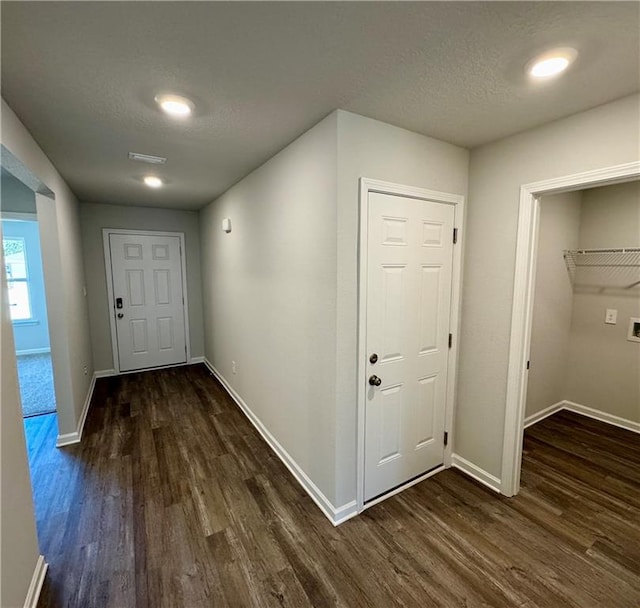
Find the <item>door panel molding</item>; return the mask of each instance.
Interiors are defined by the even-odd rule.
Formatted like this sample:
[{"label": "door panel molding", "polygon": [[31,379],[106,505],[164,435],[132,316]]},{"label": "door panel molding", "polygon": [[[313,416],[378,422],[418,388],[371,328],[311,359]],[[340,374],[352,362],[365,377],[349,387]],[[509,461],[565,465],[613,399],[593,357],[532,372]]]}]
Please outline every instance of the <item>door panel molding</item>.
[{"label": "door panel molding", "polygon": [[[116,322],[111,308],[114,301],[114,293],[110,239],[110,235],[128,235],[162,237],[179,237],[181,255],[180,255],[182,286],[185,333],[186,355],[186,364],[192,363],[190,340],[189,310],[187,283],[185,237],[184,232],[156,231],[109,228],[103,228],[103,243],[109,312],[109,317],[114,374],[133,373],[120,370]],[[162,251],[154,252],[162,258]],[[158,368],[173,367],[164,365]]]},{"label": "door panel molding", "polygon": [[[450,318],[450,331],[454,337],[447,359],[448,371],[446,391],[445,420],[445,431],[449,433],[449,440],[444,449],[444,465],[365,504],[364,499],[365,471],[365,415],[367,387],[367,360],[368,354],[366,350],[367,321],[368,234],[369,194],[376,193],[452,205],[454,209],[454,226],[461,235],[464,222],[464,196],[362,177],[360,181],[359,210],[358,285],[357,407],[357,482],[356,495],[357,511],[361,512],[379,502],[451,465],[453,438],[453,422],[455,405],[460,315],[460,300],[462,257],[463,246],[460,237],[453,249]],[[425,226],[425,246],[438,246],[440,239],[453,238],[453,235],[438,234],[437,226]],[[392,222],[385,236],[397,246],[402,247],[402,232],[399,222]]]}]

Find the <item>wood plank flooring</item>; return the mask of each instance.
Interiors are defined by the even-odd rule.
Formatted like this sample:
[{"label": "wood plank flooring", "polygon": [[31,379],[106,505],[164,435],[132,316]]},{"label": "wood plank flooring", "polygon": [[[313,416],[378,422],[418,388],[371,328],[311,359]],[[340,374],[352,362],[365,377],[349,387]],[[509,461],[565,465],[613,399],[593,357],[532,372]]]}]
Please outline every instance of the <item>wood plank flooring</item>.
[{"label": "wood plank flooring", "polygon": [[55,417],[46,415],[26,421],[41,547],[50,566],[39,607],[107,607],[339,607],[636,608],[640,606],[640,441],[638,435],[568,413],[560,413],[526,431],[522,492],[514,500],[500,497],[453,470],[446,471],[378,505],[334,529],[203,366],[199,365],[98,380],[81,445],[55,450]]}]

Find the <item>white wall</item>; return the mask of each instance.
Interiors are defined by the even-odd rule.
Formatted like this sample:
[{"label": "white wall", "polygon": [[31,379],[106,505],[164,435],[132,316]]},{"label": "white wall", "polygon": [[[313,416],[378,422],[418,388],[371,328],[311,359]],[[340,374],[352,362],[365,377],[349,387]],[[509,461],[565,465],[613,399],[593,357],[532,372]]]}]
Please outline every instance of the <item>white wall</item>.
[{"label": "white wall", "polygon": [[467,209],[467,240],[465,244],[465,264],[459,385],[455,443],[456,452],[492,475],[501,476],[506,388],[512,300],[514,283],[516,235],[520,185],[527,183],[635,161],[640,158],[640,98],[634,95],[473,150],[471,154],[469,202]]},{"label": "white wall", "polygon": [[[338,111],[337,287],[336,350],[336,421],[337,427],[336,450],[336,504],[341,505],[355,499],[356,477],[356,402],[357,380],[357,295],[358,279],[357,268],[358,252],[359,178],[364,177],[467,196],[468,151],[456,146],[348,112]],[[464,248],[465,235],[460,237]]]},{"label": "white wall", "polygon": [[[336,194],[337,116],[333,113],[201,211],[202,270],[206,356],[302,469],[315,483],[329,500],[335,504],[335,407]],[[232,220],[232,233],[222,233],[221,222],[226,216]],[[236,361],[237,373],[232,372],[232,361]]]},{"label": "white wall", "polygon": [[[201,230],[206,338],[205,354],[337,509],[356,499],[356,401],[358,221],[360,176],[466,195],[468,154],[466,150],[347,112],[337,110],[201,212]],[[234,230],[227,236],[219,229],[223,217],[231,218]],[[231,371],[231,360],[237,361],[237,374]]]},{"label": "white wall", "polygon": [[525,416],[529,416],[565,399],[565,388],[569,351],[571,319],[573,306],[573,289],[563,257],[563,250],[577,248],[580,225],[581,201],[581,191],[546,196],[541,199],[535,291],[531,339],[530,362]]},{"label": "white wall", "polygon": [[63,434],[76,432],[93,372],[87,303],[83,293],[84,279],[84,270],[80,231],[78,202],[68,186],[9,106],[2,100],[1,114],[2,144],[28,171],[53,192],[55,201],[42,196],[35,196],[39,222],[49,317],[52,355],[58,412],[59,432]]},{"label": "white wall", "polygon": [[37,221],[24,221],[2,220],[3,232],[5,236],[14,236],[24,238],[27,258],[29,283],[29,290],[32,318],[25,322],[18,321],[13,323],[14,339],[17,353],[36,350],[42,351],[49,349],[49,331],[48,324],[41,249],[40,247],[39,228]]},{"label": "white wall", "polygon": [[200,256],[200,239],[198,213],[191,211],[85,203],[81,203],[80,212],[82,235],[82,248],[86,272],[93,358],[95,370],[113,370],[113,355],[109,320],[110,308],[108,302],[102,228],[110,228],[141,230],[182,232],[185,234],[186,264],[191,353],[192,357],[202,357],[204,353],[204,340]]},{"label": "white wall", "polygon": [[0,548],[1,573],[0,578],[0,607],[13,608],[23,606],[39,554],[25,441],[15,360],[13,336],[9,312],[4,261],[0,247],[0,267],[1,315],[0,338],[1,343],[0,370],[0,461],[1,465]]},{"label": "white wall", "polygon": [[[606,289],[602,290],[576,288],[573,303],[568,372],[566,380],[565,399],[635,422],[640,422],[640,343],[627,341],[627,334],[630,317],[640,317],[640,288],[629,290]],[[584,190],[583,198],[578,248],[603,248],[640,247],[640,181],[618,185]],[[608,308],[618,310],[618,323],[614,325],[604,324],[605,313]],[[621,284],[638,279],[640,275],[636,272],[616,272]],[[608,281],[615,269],[604,270],[603,281]]]}]

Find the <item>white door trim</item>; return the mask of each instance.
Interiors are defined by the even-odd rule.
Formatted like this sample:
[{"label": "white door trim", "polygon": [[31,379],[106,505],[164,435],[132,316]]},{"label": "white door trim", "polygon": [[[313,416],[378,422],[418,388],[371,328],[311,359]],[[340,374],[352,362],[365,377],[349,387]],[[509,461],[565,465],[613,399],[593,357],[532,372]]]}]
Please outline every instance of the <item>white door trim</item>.
[{"label": "white door trim", "polygon": [[108,228],[103,228],[103,242],[105,265],[105,270],[107,282],[107,291],[113,362],[113,368],[116,375],[121,374],[119,358],[115,319],[111,308],[114,298],[112,264],[109,238],[111,234],[130,234],[144,236],[155,236],[176,237],[180,239],[182,281],[182,289],[184,301],[184,320],[185,326],[186,360],[187,364],[191,363],[190,335],[189,326],[187,281],[186,270],[186,260],[185,237],[184,232],[151,231]]},{"label": "white door trim", "polygon": [[445,430],[450,438],[445,448],[444,467],[450,468],[453,442],[453,420],[455,407],[460,313],[460,295],[462,272],[462,252],[461,239],[464,217],[464,196],[451,194],[371,179],[362,177],[360,181],[359,210],[358,285],[358,312],[357,387],[357,479],[356,500],[358,513],[405,488],[429,476],[432,472],[397,489],[366,505],[364,503],[365,435],[366,375],[366,329],[367,293],[368,211],[369,193],[373,192],[453,205],[455,213],[454,218],[454,226],[458,231],[458,245],[453,248],[451,311],[450,318],[450,330],[454,338],[448,357],[447,392],[445,410]]},{"label": "white door trim", "polygon": [[520,189],[520,203],[517,236],[515,270],[508,368],[501,478],[503,495],[512,496],[519,492],[527,382],[526,366],[529,359],[538,233],[539,207],[538,197],[544,194],[552,194],[624,182],[640,178],[640,165],[639,161],[522,185]]}]

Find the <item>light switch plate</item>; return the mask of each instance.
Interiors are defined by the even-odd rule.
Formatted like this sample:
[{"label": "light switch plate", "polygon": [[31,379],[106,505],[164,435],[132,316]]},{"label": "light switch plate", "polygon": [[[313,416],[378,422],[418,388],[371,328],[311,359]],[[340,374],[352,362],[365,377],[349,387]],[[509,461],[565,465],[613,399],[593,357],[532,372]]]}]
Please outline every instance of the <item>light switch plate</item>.
[{"label": "light switch plate", "polygon": [[606,311],[605,320],[605,324],[616,324],[617,322],[617,315],[618,311],[615,309],[607,309]]}]

